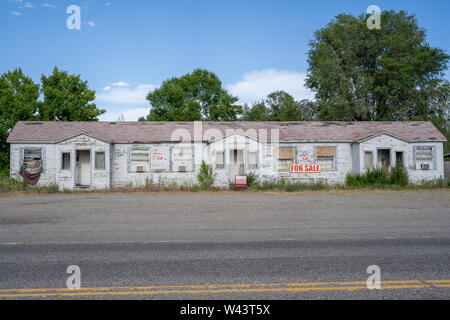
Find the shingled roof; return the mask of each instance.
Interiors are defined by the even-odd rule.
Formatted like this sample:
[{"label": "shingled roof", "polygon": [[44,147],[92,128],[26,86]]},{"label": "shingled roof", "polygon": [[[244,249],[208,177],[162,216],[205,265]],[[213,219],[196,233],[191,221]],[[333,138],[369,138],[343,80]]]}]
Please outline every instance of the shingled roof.
[{"label": "shingled roof", "polygon": [[[203,134],[209,129],[219,129],[223,136],[229,135],[230,130],[239,130],[245,132],[254,128],[258,133],[260,129],[267,129],[269,136],[272,129],[279,129],[279,142],[327,142],[342,141],[355,142],[382,133],[386,133],[410,142],[447,141],[431,122],[242,122],[202,122]],[[57,143],[64,140],[82,133],[91,135],[105,141],[112,143],[143,143],[166,142],[171,141],[172,133],[178,129],[187,129],[194,138],[194,122],[27,122],[19,121],[10,134],[7,143]]]}]

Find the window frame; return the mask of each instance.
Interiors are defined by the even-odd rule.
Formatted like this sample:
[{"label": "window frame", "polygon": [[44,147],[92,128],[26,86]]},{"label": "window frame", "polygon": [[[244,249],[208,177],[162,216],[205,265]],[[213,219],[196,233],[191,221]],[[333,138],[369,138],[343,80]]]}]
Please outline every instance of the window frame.
[{"label": "window frame", "polygon": [[[374,167],[374,160],[373,151],[364,151],[364,169],[373,169]],[[371,159],[370,161],[371,165],[369,168],[367,165],[367,154],[370,154],[370,159]]]},{"label": "window frame", "polygon": [[[94,170],[101,171],[105,171],[106,169],[106,152],[104,151],[95,151],[94,158]],[[103,168],[101,168],[97,167],[97,162],[98,156],[99,154],[103,154]]]},{"label": "window frame", "polygon": [[[60,170],[63,171],[69,171],[71,170],[72,156],[70,151],[62,151],[61,154],[61,161]],[[64,155],[68,155],[69,157],[68,165],[67,169],[64,165],[65,163],[64,159]]]},{"label": "window frame", "polygon": [[[170,171],[173,172],[191,172],[195,171],[194,168],[194,150],[192,145],[185,145],[179,146],[179,145],[170,148]],[[175,167],[175,164],[179,164],[182,163],[188,163],[188,165],[185,165],[186,167],[184,171],[178,169],[181,166]],[[190,156],[188,158],[184,158],[185,153],[186,154]],[[178,150],[178,156],[180,157],[176,157],[177,153]],[[180,150],[181,152],[181,157],[180,154]]]},{"label": "window frame", "polygon": [[[215,169],[218,170],[225,170],[226,168],[226,166],[225,161],[226,163],[225,157],[226,153],[225,150],[216,150],[215,153],[215,160],[214,165],[215,163]],[[219,167],[217,162],[218,156],[216,155],[221,154],[222,154],[222,163],[220,165],[223,167]]]},{"label": "window frame", "polygon": [[[285,173],[289,173],[290,171],[290,166],[296,162],[296,147],[294,146],[279,146],[277,149],[277,156],[276,160],[277,172]],[[281,158],[280,155],[281,154],[280,149],[291,149],[293,153],[292,158]],[[287,166],[284,168],[280,168],[283,166],[280,166],[280,161],[282,162],[286,162]],[[288,161],[292,161],[289,164]]]},{"label": "window frame", "polygon": [[[316,146],[315,149],[315,161],[320,167],[320,171],[337,171],[336,160],[337,146]],[[334,149],[333,156],[318,156],[318,149],[322,149],[320,148],[332,148]],[[332,168],[324,168],[320,163],[321,160],[318,158],[332,158],[331,160]],[[331,159],[326,159],[329,160]]]},{"label": "window frame", "polygon": [[[151,154],[150,147],[139,147],[135,146],[137,147],[130,147],[129,150],[129,172],[136,173],[140,173],[151,172]],[[133,160],[133,151],[136,151],[134,150],[145,151],[146,151],[147,155],[147,160]],[[148,165],[148,170],[141,171],[137,171],[137,169],[133,169],[133,163],[137,168],[136,162],[145,163]]]},{"label": "window frame", "polygon": [[[248,151],[248,169],[251,170],[257,170],[259,168],[258,161],[258,151]],[[255,162],[253,163],[250,162],[251,156],[251,154],[254,154],[254,158]]]},{"label": "window frame", "polygon": [[[416,170],[420,170],[424,171],[431,170],[436,170],[437,168],[437,161],[436,148],[435,146],[425,145],[417,145],[415,146],[414,147],[414,165]],[[418,153],[419,149],[430,149],[429,154],[430,152],[430,157],[428,158],[418,158]],[[422,169],[422,164],[428,164],[430,169]],[[419,153],[423,155],[423,152]]]},{"label": "window frame", "polygon": [[24,164],[25,150],[37,150],[39,149],[41,154],[42,168],[42,173],[45,173],[46,171],[46,148],[44,147],[37,147],[27,146],[25,147],[20,147],[20,164],[19,171],[23,166]]}]

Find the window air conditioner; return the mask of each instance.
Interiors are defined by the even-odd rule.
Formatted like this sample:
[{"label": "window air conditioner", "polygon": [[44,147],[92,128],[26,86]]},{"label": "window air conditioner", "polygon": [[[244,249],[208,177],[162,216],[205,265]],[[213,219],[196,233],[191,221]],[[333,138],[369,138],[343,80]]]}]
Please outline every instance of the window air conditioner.
[{"label": "window air conditioner", "polygon": [[430,170],[430,164],[421,164],[421,169],[424,170]]},{"label": "window air conditioner", "polygon": [[142,166],[137,166],[136,169],[137,172],[144,172],[144,167]]}]

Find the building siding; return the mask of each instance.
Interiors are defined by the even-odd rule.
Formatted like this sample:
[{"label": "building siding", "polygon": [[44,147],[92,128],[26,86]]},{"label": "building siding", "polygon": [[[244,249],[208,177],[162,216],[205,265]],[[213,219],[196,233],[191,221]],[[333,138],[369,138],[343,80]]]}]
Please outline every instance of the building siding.
[{"label": "building siding", "polygon": [[[408,171],[411,182],[416,183],[426,180],[434,180],[444,176],[443,142],[417,143],[409,143],[386,134],[382,134],[359,143],[329,143],[321,142],[266,144],[237,133],[228,137],[209,143],[195,143],[192,147],[193,152],[192,167],[187,166],[187,172],[178,172],[173,166],[170,153],[179,143],[131,144],[112,144],[84,134],[79,135],[55,144],[11,144],[11,175],[20,180],[21,150],[28,147],[43,147],[45,168],[38,183],[43,186],[56,183],[62,189],[76,189],[75,175],[76,150],[91,150],[91,189],[106,189],[112,187],[143,186],[149,183],[168,185],[173,184],[191,186],[197,183],[197,177],[202,159],[212,166],[216,174],[215,187],[227,187],[234,181],[230,173],[230,150],[237,149],[243,151],[244,164],[242,174],[253,174],[260,181],[284,179],[288,181],[306,182],[321,181],[331,184],[344,183],[346,175],[350,172],[362,173],[366,170],[364,152],[369,151],[373,152],[373,164],[378,164],[377,149],[391,149],[391,165],[395,167],[395,152],[403,152],[404,164]],[[277,167],[277,147],[294,147],[295,164],[317,164],[316,147],[335,147],[335,161],[333,170],[316,173],[300,173],[278,172]],[[148,170],[144,172],[136,172],[130,169],[130,151],[133,147],[149,149],[154,148],[169,150],[169,164],[166,170]],[[415,160],[415,149],[418,145],[432,147],[434,160],[430,170],[421,170],[419,164]],[[105,170],[95,170],[95,152],[105,152]],[[69,152],[71,156],[70,170],[61,170],[62,152]],[[216,151],[225,150],[224,169],[216,169]],[[249,152],[257,152],[257,169],[249,169]]]}]

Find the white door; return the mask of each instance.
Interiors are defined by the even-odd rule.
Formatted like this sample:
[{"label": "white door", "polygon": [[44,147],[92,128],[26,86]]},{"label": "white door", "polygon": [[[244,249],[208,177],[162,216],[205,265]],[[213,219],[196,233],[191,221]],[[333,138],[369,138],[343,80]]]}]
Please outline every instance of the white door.
[{"label": "white door", "polygon": [[91,170],[90,151],[88,150],[85,150],[81,151],[77,151],[77,184],[80,185],[85,186],[89,186],[91,183]]},{"label": "white door", "polygon": [[244,173],[244,159],[243,154],[244,156],[243,150],[230,150],[230,158],[229,173],[229,177],[230,181],[234,183],[236,174],[237,175],[243,175]]}]

